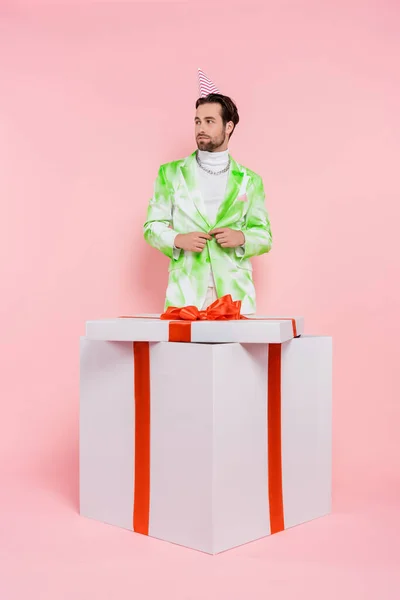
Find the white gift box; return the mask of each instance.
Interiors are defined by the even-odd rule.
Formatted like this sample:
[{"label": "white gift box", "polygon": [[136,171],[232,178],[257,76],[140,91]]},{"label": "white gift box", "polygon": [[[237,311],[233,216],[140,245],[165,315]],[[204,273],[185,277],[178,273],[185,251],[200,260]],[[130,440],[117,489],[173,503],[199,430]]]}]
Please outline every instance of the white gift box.
[{"label": "white gift box", "polygon": [[331,387],[332,342],[330,337],[302,336],[280,344],[136,342],[93,339],[94,331],[88,330],[90,335],[81,339],[80,460],[80,510],[82,515],[194,549],[214,554],[327,514],[331,507]]}]

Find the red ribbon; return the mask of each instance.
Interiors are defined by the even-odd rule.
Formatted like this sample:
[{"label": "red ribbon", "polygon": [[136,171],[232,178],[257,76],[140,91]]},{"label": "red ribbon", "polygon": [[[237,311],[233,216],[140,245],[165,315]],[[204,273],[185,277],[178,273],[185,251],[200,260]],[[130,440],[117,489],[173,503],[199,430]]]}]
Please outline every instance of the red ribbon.
[{"label": "red ribbon", "polygon": [[168,307],[165,313],[160,316],[160,319],[165,320],[178,320],[191,321],[206,320],[210,321],[221,320],[239,320],[246,319],[246,317],[240,314],[241,306],[241,300],[233,301],[231,295],[228,294],[214,301],[206,310],[198,310],[196,306],[186,306],[181,308],[177,307]]}]

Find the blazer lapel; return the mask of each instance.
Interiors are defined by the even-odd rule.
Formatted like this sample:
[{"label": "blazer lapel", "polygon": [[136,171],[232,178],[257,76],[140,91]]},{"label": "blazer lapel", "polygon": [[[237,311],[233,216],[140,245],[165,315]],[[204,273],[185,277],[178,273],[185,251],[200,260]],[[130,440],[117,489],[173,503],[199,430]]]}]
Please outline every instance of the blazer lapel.
[{"label": "blazer lapel", "polygon": [[185,183],[189,198],[190,198],[205,224],[205,228],[210,231],[211,225],[208,220],[205,207],[204,201],[196,180],[196,152],[195,152],[187,158],[184,164],[180,167]]},{"label": "blazer lapel", "polygon": [[215,224],[213,228],[219,225],[218,224],[225,216],[227,212],[230,208],[238,196],[240,190],[244,175],[243,171],[241,171],[239,166],[234,159],[230,156],[231,162],[231,167],[228,179],[227,187],[225,197],[222,203],[219,208],[217,215]]}]

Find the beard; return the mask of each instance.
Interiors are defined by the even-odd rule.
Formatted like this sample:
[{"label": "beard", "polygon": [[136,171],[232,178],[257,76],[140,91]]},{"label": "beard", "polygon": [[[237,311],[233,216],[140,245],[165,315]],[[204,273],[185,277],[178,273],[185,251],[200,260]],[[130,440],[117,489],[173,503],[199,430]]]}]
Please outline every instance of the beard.
[{"label": "beard", "polygon": [[212,152],[222,146],[225,140],[225,132],[222,132],[220,136],[212,138],[199,140],[197,138],[197,146],[199,150],[204,151]]}]

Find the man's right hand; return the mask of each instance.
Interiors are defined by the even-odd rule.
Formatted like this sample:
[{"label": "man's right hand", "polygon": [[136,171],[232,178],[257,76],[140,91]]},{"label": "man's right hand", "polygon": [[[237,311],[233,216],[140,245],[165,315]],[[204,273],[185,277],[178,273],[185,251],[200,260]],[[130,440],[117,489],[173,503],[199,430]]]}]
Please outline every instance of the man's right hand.
[{"label": "man's right hand", "polygon": [[184,249],[185,251],[200,252],[204,249],[207,240],[211,240],[213,238],[209,234],[202,232],[193,232],[185,234],[178,234],[175,238],[174,243],[176,248]]}]

